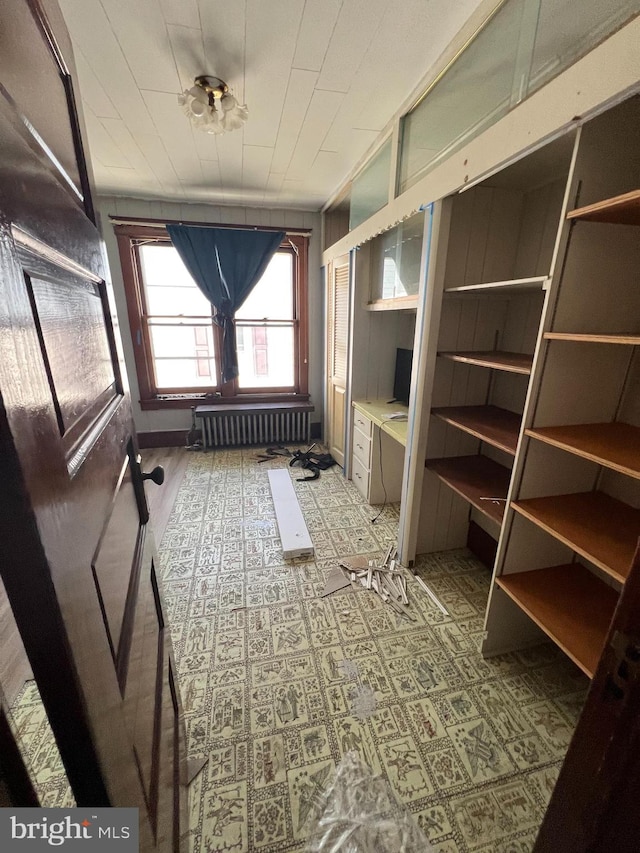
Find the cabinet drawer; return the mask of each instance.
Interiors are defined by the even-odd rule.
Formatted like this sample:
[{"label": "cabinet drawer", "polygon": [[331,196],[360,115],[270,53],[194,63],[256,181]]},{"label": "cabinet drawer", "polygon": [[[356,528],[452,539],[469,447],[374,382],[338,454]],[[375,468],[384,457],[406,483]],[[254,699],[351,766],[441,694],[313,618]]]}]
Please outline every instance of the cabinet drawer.
[{"label": "cabinet drawer", "polygon": [[353,455],[362,462],[364,466],[368,469],[370,468],[370,459],[371,439],[368,437],[356,427],[354,427],[353,434]]},{"label": "cabinet drawer", "polygon": [[358,429],[367,437],[371,437],[372,433],[372,421],[360,412],[358,410],[354,410],[354,426]]},{"label": "cabinet drawer", "polygon": [[352,458],[352,481],[362,496],[368,501],[369,479],[369,473],[367,469],[354,454]]}]

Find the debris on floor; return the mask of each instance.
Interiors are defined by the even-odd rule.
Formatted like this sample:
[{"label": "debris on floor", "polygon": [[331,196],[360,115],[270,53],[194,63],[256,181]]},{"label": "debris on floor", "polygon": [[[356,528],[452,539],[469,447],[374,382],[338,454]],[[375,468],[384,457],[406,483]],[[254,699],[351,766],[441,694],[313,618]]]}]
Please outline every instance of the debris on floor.
[{"label": "debris on floor", "polygon": [[354,750],[345,754],[337,768],[335,777],[326,790],[322,798],[316,795],[315,811],[318,816],[306,849],[307,853],[374,853],[381,851],[393,851],[397,853],[433,853],[433,848],[410,812],[398,802],[388,782],[380,776],[376,776]]},{"label": "debris on floor", "polygon": [[328,577],[324,590],[320,595],[320,597],[324,597],[351,586],[350,579],[346,577],[342,570],[339,567],[332,570]]},{"label": "debris on floor", "polygon": [[319,478],[321,470],[325,470],[337,464],[337,462],[330,453],[321,453],[314,451],[316,444],[312,444],[307,451],[293,451],[293,458],[288,465],[292,466],[299,465],[303,468],[312,472],[311,476],[298,478],[298,482],[312,481]]},{"label": "debris on floor", "polygon": [[270,461],[275,458],[280,457],[291,457],[293,453],[283,446],[277,446],[275,447],[267,447],[263,453],[258,453],[256,457],[257,462],[260,463],[266,461]]},{"label": "debris on floor", "polygon": [[388,549],[382,562],[378,564],[375,560],[371,560],[361,556],[345,558],[340,561],[340,567],[344,569],[352,582],[361,584],[365,589],[373,591],[398,614],[411,621],[416,621],[415,616],[410,612],[407,588],[407,579],[405,571],[395,558],[396,554],[396,547],[392,544]]}]

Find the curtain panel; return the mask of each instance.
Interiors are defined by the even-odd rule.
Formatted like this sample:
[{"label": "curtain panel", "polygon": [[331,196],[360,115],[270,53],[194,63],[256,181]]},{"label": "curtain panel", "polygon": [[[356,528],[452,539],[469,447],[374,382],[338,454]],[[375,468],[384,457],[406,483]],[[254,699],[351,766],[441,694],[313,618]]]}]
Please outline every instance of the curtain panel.
[{"label": "curtain panel", "polygon": [[285,232],[279,232],[166,224],[167,231],[175,248],[197,285],[215,308],[214,322],[223,329],[223,347],[221,357],[222,382],[231,381],[238,376],[238,367],[234,316],[263,274],[269,262],[285,237]]}]

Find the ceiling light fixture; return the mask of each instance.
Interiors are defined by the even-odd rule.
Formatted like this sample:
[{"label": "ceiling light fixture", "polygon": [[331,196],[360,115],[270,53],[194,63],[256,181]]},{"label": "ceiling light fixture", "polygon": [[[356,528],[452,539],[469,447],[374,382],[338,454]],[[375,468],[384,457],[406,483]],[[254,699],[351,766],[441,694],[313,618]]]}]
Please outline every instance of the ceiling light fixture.
[{"label": "ceiling light fixture", "polygon": [[229,92],[229,86],[218,77],[205,75],[201,75],[195,78],[193,87],[178,95],[178,101],[194,126],[205,132],[216,134],[220,134],[241,128],[248,119],[248,110],[246,105],[239,105],[235,97]]}]

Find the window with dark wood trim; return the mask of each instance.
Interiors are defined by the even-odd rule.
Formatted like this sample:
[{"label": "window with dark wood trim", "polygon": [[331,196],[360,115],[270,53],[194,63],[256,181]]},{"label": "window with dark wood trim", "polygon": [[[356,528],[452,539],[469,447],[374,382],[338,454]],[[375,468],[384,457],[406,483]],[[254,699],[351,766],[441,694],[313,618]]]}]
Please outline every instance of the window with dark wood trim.
[{"label": "window with dark wood trim", "polygon": [[128,225],[115,225],[124,282],[142,409],[188,407],[199,401],[213,402],[217,397],[227,403],[236,400],[257,401],[308,400],[308,316],[307,311],[308,237],[296,234],[286,236],[263,276],[236,315],[237,348],[240,376],[231,382],[220,383],[221,330],[213,321],[214,310],[186,271],[163,226]]}]

